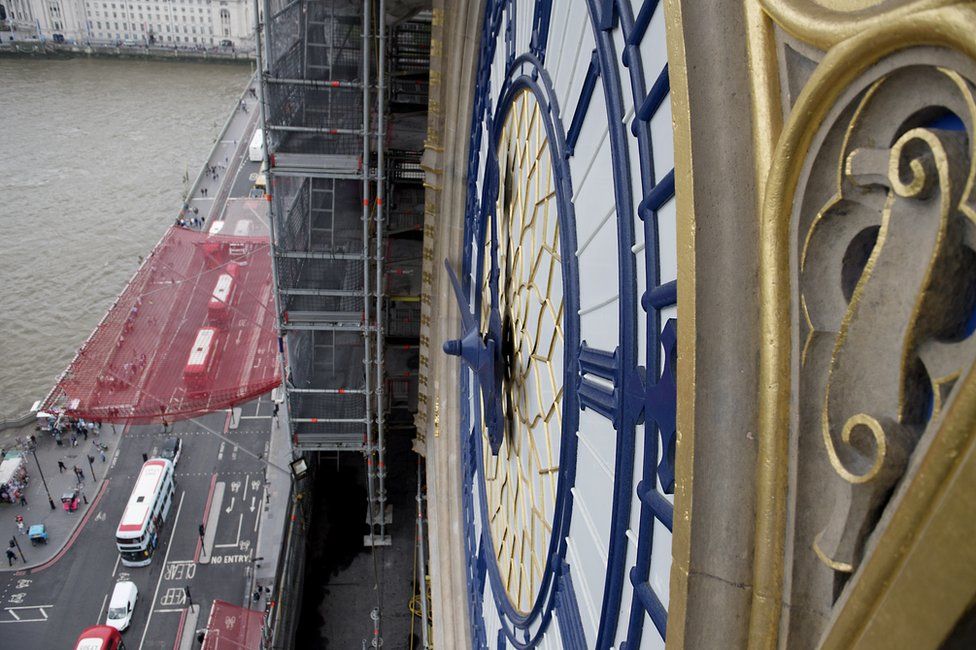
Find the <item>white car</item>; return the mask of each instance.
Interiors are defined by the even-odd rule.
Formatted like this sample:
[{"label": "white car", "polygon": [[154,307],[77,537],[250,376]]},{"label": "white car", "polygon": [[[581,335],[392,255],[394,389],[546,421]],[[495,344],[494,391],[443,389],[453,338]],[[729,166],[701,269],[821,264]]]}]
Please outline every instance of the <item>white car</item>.
[{"label": "white car", "polygon": [[109,603],[107,618],[105,624],[122,632],[129,626],[138,596],[137,586],[132,581],[121,581],[116,584]]}]

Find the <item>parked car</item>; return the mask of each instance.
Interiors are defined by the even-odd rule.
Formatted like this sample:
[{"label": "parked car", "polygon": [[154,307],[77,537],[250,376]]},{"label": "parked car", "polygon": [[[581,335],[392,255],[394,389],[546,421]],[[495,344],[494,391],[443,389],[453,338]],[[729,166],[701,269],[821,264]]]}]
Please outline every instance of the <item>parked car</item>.
[{"label": "parked car", "polygon": [[161,448],[159,455],[160,458],[168,459],[173,463],[174,467],[177,465],[181,455],[182,447],[182,441],[177,435],[166,439]]},{"label": "parked car", "polygon": [[109,608],[105,624],[122,632],[129,626],[138,596],[138,589],[132,581],[121,581],[116,584],[110,599]]}]

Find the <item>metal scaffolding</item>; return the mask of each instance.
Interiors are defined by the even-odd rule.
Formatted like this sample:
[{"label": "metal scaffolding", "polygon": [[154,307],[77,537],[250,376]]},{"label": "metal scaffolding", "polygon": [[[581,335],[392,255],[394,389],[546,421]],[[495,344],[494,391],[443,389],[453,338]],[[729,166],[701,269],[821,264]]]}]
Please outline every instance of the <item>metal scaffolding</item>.
[{"label": "metal scaffolding", "polygon": [[387,526],[392,518],[385,487],[387,422],[398,423],[416,395],[415,377],[419,328],[419,276],[423,193],[418,144],[397,135],[396,114],[426,109],[430,18],[399,23],[388,34],[383,0],[352,2],[345,0],[263,0],[265,21],[262,85],[272,221],[272,247],[278,315],[284,357],[288,422],[296,451],[351,451],[363,454],[366,464],[369,533],[363,540],[368,545],[389,545]]}]

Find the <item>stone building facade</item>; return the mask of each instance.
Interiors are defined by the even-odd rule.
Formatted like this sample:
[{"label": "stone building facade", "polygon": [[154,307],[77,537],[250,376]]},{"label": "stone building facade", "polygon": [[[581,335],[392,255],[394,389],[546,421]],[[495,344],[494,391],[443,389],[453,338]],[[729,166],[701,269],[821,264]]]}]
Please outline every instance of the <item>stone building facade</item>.
[{"label": "stone building facade", "polygon": [[116,43],[192,48],[201,47],[218,47],[227,41],[236,48],[246,49],[253,48],[254,11],[252,1],[242,0],[4,0],[12,26],[23,31],[32,31],[48,39],[59,33],[71,42]]}]

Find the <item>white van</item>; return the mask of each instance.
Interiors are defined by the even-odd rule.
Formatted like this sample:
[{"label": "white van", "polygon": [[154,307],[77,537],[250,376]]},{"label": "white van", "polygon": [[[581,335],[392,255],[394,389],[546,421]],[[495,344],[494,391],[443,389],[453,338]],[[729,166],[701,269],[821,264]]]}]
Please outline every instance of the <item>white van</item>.
[{"label": "white van", "polygon": [[249,160],[252,162],[261,162],[264,158],[264,152],[263,129],[257,128],[254,132],[249,145]]},{"label": "white van", "polygon": [[107,618],[105,624],[122,632],[129,626],[138,596],[137,586],[132,581],[121,581],[116,584],[109,603]]}]

